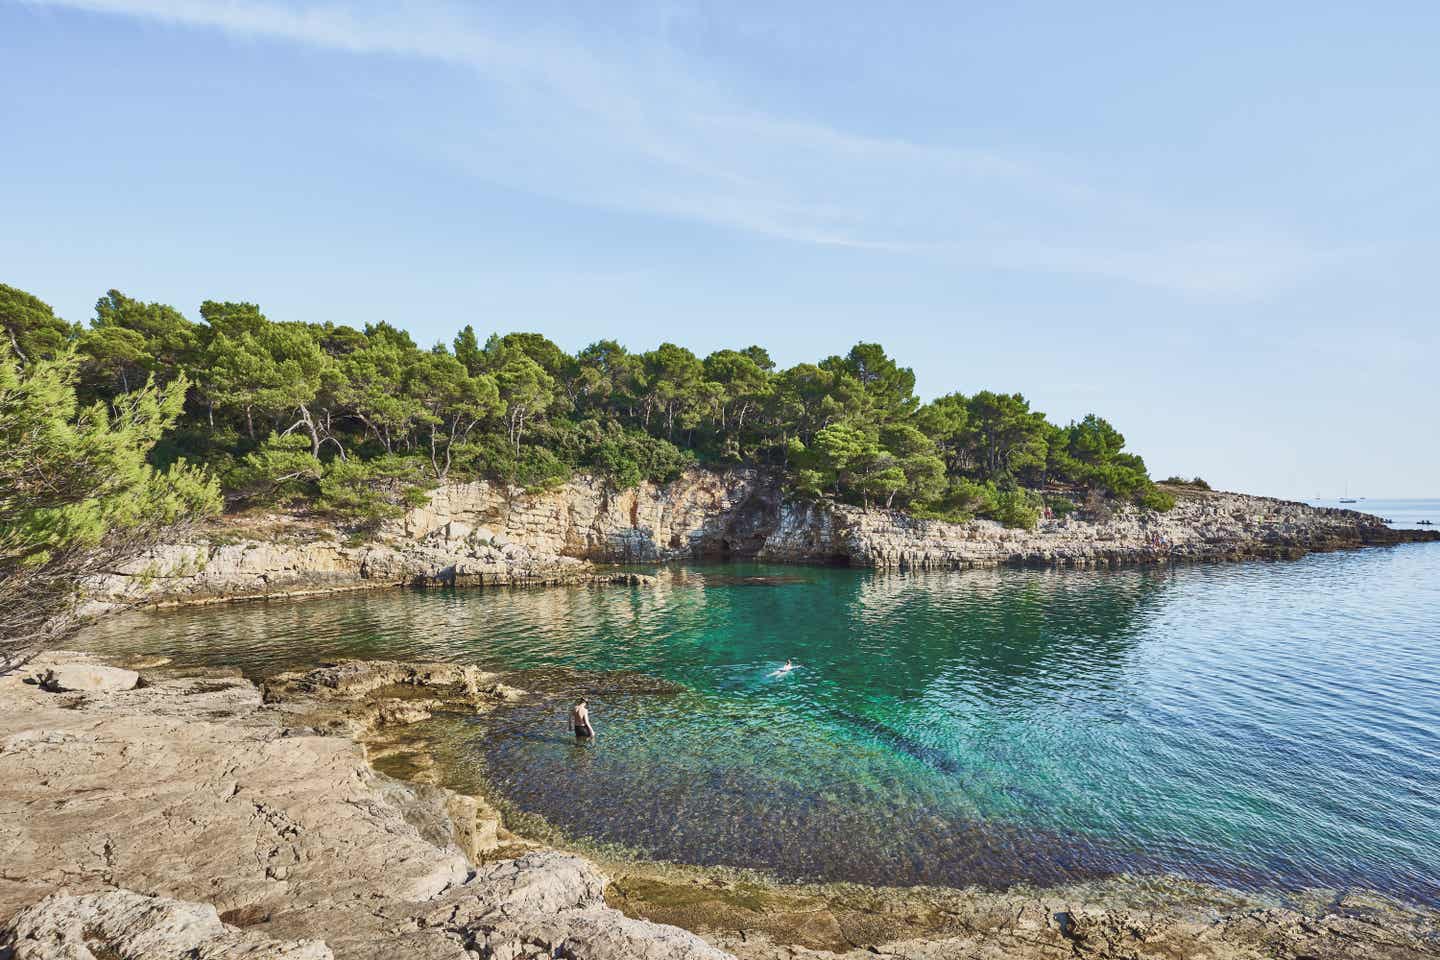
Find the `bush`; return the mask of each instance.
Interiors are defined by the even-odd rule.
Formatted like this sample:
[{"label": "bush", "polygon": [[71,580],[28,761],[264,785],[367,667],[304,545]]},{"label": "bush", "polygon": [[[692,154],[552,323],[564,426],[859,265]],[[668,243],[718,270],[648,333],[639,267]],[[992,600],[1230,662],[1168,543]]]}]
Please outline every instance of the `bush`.
[{"label": "bush", "polygon": [[911,513],[917,517],[961,523],[967,522],[977,516],[989,516],[996,508],[998,492],[992,481],[978,482],[961,477],[954,480],[947,486],[943,494],[934,500],[912,506]]},{"label": "bush", "polygon": [[1059,496],[1050,496],[1045,499],[1045,503],[1049,508],[1054,516],[1062,518],[1071,514],[1078,508],[1072,501],[1067,498]]},{"label": "bush", "polygon": [[257,504],[284,504],[311,498],[316,494],[324,471],[323,465],[312,453],[310,438],[297,434],[283,435],[273,434],[223,475],[224,487],[242,500]]},{"label": "bush", "polygon": [[1162,482],[1170,485],[1187,486],[1207,491],[1212,489],[1208,482],[1198,476],[1188,479],[1178,476],[1173,476]]},{"label": "bush", "polygon": [[991,512],[991,517],[1008,527],[1032,529],[1037,525],[1040,515],[1039,499],[1037,495],[1019,488],[999,491],[995,506]]},{"label": "bush", "polygon": [[995,520],[1009,527],[1034,528],[1038,522],[1043,501],[1039,495],[1019,487],[999,489],[993,481],[979,482],[959,477],[951,483],[942,498],[913,508],[910,512],[917,517],[961,523],[979,517]]},{"label": "bush", "polygon": [[547,447],[523,444],[517,452],[504,436],[490,436],[465,448],[464,465],[478,474],[503,483],[523,488],[531,493],[555,488],[570,478],[574,469]]},{"label": "bush", "polygon": [[683,470],[695,461],[694,455],[688,451],[683,451],[667,440],[652,437],[640,430],[612,431],[595,446],[589,457],[590,464],[618,490],[631,488],[646,480],[657,484],[669,482],[679,477]]},{"label": "bush", "polygon": [[531,493],[554,489],[564,484],[573,475],[573,468],[546,447],[523,445],[515,462],[515,468],[511,482]]},{"label": "bush", "polygon": [[367,526],[377,525],[382,520],[402,515],[408,508],[423,505],[432,482],[428,470],[430,464],[417,458],[387,455],[372,461],[361,461],[356,459],[331,461],[319,485],[318,507],[341,518]]},{"label": "bush", "polygon": [[1137,500],[1138,505],[1144,508],[1161,512],[1167,512],[1175,506],[1175,498],[1170,494],[1151,484],[1147,490],[1143,492]]}]

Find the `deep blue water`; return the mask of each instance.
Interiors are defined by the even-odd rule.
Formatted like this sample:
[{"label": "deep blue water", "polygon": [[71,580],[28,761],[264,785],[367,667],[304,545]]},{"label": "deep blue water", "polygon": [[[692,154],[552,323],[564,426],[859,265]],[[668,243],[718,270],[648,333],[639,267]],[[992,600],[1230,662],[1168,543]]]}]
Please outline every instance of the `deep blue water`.
[{"label": "deep blue water", "polygon": [[[352,595],[334,599],[129,615],[95,627],[83,639],[90,647],[168,653],[181,661],[236,663],[256,673],[337,656],[441,658],[528,671],[535,688],[589,696],[600,738],[578,747],[564,730],[564,701],[528,700],[478,723],[456,722],[451,747],[518,807],[542,814],[567,832],[683,861],[761,866],[791,877],[956,884],[1058,881],[1112,871],[1171,872],[1257,889],[1364,887],[1436,906],[1440,893],[1440,543],[1319,555],[1299,561],[1115,572],[979,571],[925,574],[746,566],[670,568],[657,588],[571,588]],[[677,694],[640,693],[598,672],[624,670],[666,678],[683,686]],[[784,678],[768,676],[789,656],[800,666]]]}]

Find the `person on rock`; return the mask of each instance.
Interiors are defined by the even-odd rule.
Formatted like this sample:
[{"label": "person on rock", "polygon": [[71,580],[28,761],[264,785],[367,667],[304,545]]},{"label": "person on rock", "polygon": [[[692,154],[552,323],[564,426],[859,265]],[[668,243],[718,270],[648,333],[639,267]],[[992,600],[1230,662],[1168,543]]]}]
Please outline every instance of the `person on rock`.
[{"label": "person on rock", "polygon": [[584,740],[593,738],[595,734],[589,718],[587,700],[582,698],[572,708],[570,716],[570,725],[577,740]]}]

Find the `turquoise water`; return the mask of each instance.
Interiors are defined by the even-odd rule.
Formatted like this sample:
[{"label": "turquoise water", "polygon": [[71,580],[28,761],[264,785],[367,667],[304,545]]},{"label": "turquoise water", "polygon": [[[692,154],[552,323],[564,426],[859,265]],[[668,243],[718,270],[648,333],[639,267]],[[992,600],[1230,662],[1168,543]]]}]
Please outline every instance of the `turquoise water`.
[{"label": "turquoise water", "polygon": [[[1440,896],[1440,543],[1312,556],[1301,561],[1117,572],[980,571],[901,575],[841,569],[743,566],[668,568],[659,587],[377,593],[322,600],[128,615],[100,625],[82,638],[90,648],[168,653],[181,662],[232,662],[255,674],[341,656],[441,658],[530,671],[525,685],[564,696],[526,700],[465,729],[461,748],[507,798],[572,833],[681,861],[761,866],[788,877],[899,883],[1052,882],[1116,871],[1171,872],[1251,888],[1364,887],[1435,906]],[[564,729],[566,700],[588,692],[599,738],[578,747]],[[645,693],[603,671],[637,671],[681,684],[679,693]],[[786,677],[769,676],[788,656],[799,666]]]}]

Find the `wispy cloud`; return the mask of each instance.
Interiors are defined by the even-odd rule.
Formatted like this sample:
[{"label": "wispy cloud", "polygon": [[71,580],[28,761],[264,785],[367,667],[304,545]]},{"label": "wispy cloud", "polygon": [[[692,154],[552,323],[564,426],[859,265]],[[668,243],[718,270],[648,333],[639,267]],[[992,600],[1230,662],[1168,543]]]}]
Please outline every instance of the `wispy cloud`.
[{"label": "wispy cloud", "polygon": [[929,144],[852,133],[818,122],[783,117],[739,98],[667,46],[661,34],[600,40],[554,23],[519,23],[437,0],[417,3],[280,3],[251,0],[26,0],[33,4],[130,17],[368,55],[416,58],[453,65],[477,75],[494,93],[494,108],[444,144],[426,144],[427,152],[443,152],[474,176],[573,202],[713,225],[798,242],[936,259],[960,266],[1082,275],[1142,284],[1193,297],[1255,298],[1296,283],[1340,254],[1313,249],[1302,237],[1274,225],[1189,211],[1091,186],[1053,158],[1044,163],[994,150]]}]

